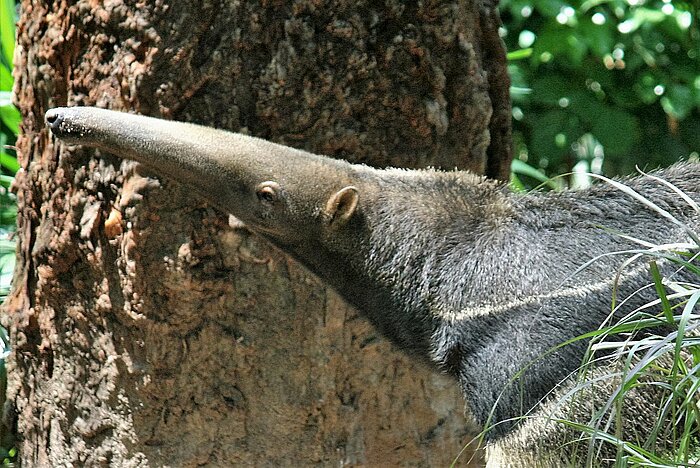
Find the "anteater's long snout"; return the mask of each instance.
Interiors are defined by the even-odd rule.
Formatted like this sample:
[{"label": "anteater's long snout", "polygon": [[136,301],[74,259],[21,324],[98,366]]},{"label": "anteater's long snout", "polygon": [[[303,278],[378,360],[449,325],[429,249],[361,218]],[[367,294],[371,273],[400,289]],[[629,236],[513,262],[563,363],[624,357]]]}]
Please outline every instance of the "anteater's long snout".
[{"label": "anteater's long snout", "polygon": [[[45,122],[47,126],[55,136],[68,143],[76,143],[85,144],[89,146],[100,146],[98,141],[94,141],[94,137],[98,137],[99,140],[109,140],[109,136],[104,132],[102,132],[103,122],[109,123],[112,114],[119,114],[106,110],[87,107],[59,107],[50,109],[45,114]],[[104,133],[102,137],[97,136]]]},{"label": "anteater's long snout", "polygon": [[66,143],[94,147],[122,158],[132,159],[161,174],[196,189],[214,205],[229,211],[231,194],[237,190],[242,183],[235,173],[239,165],[235,156],[238,140],[234,134],[189,124],[152,118],[144,116],[91,107],[59,107],[50,109],[45,114],[45,123],[55,137]]},{"label": "anteater's long snout", "polygon": [[[322,192],[329,193],[351,184],[349,164],[248,136],[186,123],[166,120],[92,107],[59,107],[48,110],[45,115],[46,124],[54,136],[67,143],[94,147],[122,158],[132,159],[161,174],[198,190],[204,198],[226,211],[233,212],[245,221],[248,215],[243,209],[250,203],[249,196],[260,182],[273,181],[290,187],[302,184],[313,174],[314,183],[305,182],[317,191],[323,186]],[[318,171],[325,171],[328,180],[318,181]]]},{"label": "anteater's long snout", "polygon": [[45,114],[45,122],[47,126],[51,131],[54,135],[60,138],[68,136],[69,132],[65,131],[65,115],[66,111],[69,111],[69,108],[54,108],[48,110]]}]

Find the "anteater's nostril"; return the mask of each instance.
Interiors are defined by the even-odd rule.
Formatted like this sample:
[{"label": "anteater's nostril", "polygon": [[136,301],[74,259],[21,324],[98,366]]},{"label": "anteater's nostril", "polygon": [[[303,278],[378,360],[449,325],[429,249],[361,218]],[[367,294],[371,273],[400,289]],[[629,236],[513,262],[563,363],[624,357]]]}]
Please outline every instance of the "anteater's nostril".
[{"label": "anteater's nostril", "polygon": [[45,120],[47,124],[51,129],[55,129],[61,121],[60,116],[60,112],[56,109],[51,109],[46,112],[45,116]]}]

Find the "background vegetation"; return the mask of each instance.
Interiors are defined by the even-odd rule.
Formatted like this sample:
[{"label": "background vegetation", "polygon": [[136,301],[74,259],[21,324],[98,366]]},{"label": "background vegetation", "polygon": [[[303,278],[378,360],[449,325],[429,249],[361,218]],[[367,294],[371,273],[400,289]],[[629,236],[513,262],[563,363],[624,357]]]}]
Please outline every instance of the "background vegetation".
[{"label": "background vegetation", "polygon": [[[588,186],[593,178],[588,173],[615,175],[633,173],[636,167],[649,168],[669,165],[681,159],[698,159],[700,148],[700,30],[697,24],[700,2],[663,0],[501,0],[504,34],[510,55],[509,69],[512,81],[515,158],[511,180],[515,188],[523,189],[543,181],[551,188]],[[562,420],[591,440],[588,458],[577,462],[582,466],[598,466],[597,446],[608,443],[617,448],[616,466],[691,466],[700,459],[700,405],[700,341],[698,337],[697,305],[700,298],[700,284],[681,283],[661,276],[655,261],[670,262],[699,275],[697,236],[687,245],[642,245],[631,256],[649,259],[651,273],[660,301],[645,305],[618,323],[604,324],[601,329],[573,339],[590,339],[590,352],[582,366],[580,391],[592,384],[585,379],[586,371],[601,352],[615,351],[627,365],[619,390],[586,425]],[[610,431],[610,414],[618,414],[629,391],[640,385],[655,385],[665,390],[653,432],[648,440],[623,440],[619,424]],[[644,328],[652,333],[640,341],[621,340],[619,335]],[[654,448],[661,439],[672,440],[670,453],[656,453]],[[665,335],[655,335],[661,324],[670,332]],[[571,174],[551,180],[546,177],[558,174]],[[699,209],[690,202],[689,209]]]},{"label": "background vegetation", "polygon": [[[591,172],[612,175],[633,173],[636,165],[650,168],[669,165],[681,159],[697,158],[700,151],[700,30],[697,23],[699,3],[680,0],[501,0],[505,42],[510,52],[510,72],[513,83],[513,117],[516,158],[551,175],[573,172]],[[586,184],[588,180],[574,177],[570,182],[574,185]]]},{"label": "background vegetation", "polygon": [[0,0],[0,300],[8,293],[14,267],[15,256],[14,242],[10,239],[15,228],[16,207],[14,201],[14,196],[8,189],[19,166],[13,148],[19,129],[20,114],[12,104],[11,99],[13,83],[12,72],[12,58],[14,50],[14,25],[16,18],[15,0]]}]

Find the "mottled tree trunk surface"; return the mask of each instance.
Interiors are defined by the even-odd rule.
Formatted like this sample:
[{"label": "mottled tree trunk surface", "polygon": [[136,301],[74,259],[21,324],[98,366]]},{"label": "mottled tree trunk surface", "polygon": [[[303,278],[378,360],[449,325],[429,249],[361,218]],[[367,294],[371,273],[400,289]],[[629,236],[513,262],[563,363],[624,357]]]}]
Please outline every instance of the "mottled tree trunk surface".
[{"label": "mottled tree trunk surface", "polygon": [[137,166],[84,148],[70,149],[52,140],[43,125],[43,113],[52,106],[95,105],[245,132],[314,152],[379,166],[467,168],[494,176],[506,177],[510,160],[508,82],[495,7],[472,0],[406,2],[341,0],[237,1],[23,1],[16,62],[18,102],[24,117],[19,145],[22,169],[17,177],[19,257],[13,292],[2,316],[12,335],[14,352],[9,362],[9,397],[15,408],[21,458],[27,467],[110,463],[119,466],[274,464],[279,465],[448,465],[470,439],[457,384],[402,356],[333,292],[286,256],[202,202],[185,187],[141,173]]}]

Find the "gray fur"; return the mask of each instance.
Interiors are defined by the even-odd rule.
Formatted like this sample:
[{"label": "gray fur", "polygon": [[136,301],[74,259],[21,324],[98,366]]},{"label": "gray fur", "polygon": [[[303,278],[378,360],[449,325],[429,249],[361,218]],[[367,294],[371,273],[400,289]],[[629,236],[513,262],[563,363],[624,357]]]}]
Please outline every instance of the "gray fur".
[{"label": "gray fur", "polygon": [[[574,419],[585,423],[596,405],[604,405],[614,385],[607,381],[561,410],[554,404],[574,382],[570,376],[580,366],[588,342],[581,341],[546,354],[564,341],[598,328],[610,315],[614,278],[629,255],[605,255],[578,272],[585,262],[608,253],[640,248],[615,232],[658,243],[688,240],[683,229],[620,190],[602,183],[580,192],[513,194],[504,185],[462,172],[380,170],[349,164],[234,133],[91,108],[61,108],[48,111],[46,120],[54,135],[68,142],[97,147],[123,157],[134,159],[162,174],[197,188],[203,197],[222,210],[233,213],[329,283],[401,349],[456,377],[462,389],[470,413],[481,426],[496,424],[487,434],[492,466],[559,466],[565,462],[556,447],[577,434],[543,418],[513,422],[524,414],[574,413]],[[697,214],[669,187],[648,177],[625,180],[626,184],[695,228],[698,224]],[[656,173],[699,201],[700,164],[681,164]],[[644,259],[627,266],[620,279],[618,296],[623,299],[651,281]],[[653,287],[644,289],[617,311],[615,319],[655,298]],[[274,180],[280,187],[272,201],[255,196],[260,183]],[[646,417],[634,417],[624,423],[631,433],[645,434],[651,429]],[[655,407],[651,391],[633,398],[634,412]],[[349,198],[359,204],[328,202],[350,185]],[[586,442],[564,449],[581,459],[587,450]]]}]

